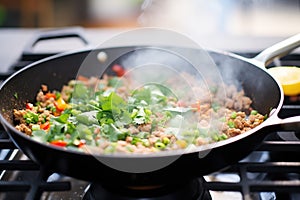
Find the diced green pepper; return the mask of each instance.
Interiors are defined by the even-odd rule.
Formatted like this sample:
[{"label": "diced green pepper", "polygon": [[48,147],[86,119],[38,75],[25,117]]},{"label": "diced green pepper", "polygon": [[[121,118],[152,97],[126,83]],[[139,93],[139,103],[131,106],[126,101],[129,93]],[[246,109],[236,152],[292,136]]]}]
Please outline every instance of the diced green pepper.
[{"label": "diced green pepper", "polygon": [[236,112],[232,112],[231,116],[230,117],[231,119],[235,119],[237,117],[237,113]]},{"label": "diced green pepper", "polygon": [[219,137],[219,140],[225,140],[229,137],[227,135],[223,133],[223,135],[222,133]]},{"label": "diced green pepper", "polygon": [[252,110],[250,114],[253,115],[257,115],[258,113],[258,111],[256,110]]},{"label": "diced green pepper", "polygon": [[235,128],[235,125],[233,121],[228,121],[227,126],[228,124],[229,128]]}]

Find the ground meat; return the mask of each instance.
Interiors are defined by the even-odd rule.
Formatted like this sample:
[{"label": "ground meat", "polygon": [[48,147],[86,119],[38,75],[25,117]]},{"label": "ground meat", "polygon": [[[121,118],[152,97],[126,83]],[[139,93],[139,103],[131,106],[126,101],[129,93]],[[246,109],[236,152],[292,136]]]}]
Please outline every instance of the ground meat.
[{"label": "ground meat", "polygon": [[230,115],[227,120],[230,121],[232,121],[234,125],[234,127],[227,128],[227,130],[224,126],[223,132],[224,132],[230,137],[243,133],[259,125],[264,121],[265,116],[262,115],[258,113],[254,115],[250,115],[248,116],[244,113],[246,112],[237,112],[236,114],[236,118],[231,120]]},{"label": "ground meat", "polygon": [[62,97],[64,101],[68,101],[70,97],[71,93],[73,90],[73,88],[72,87],[68,85],[64,85],[61,92],[61,97]]},{"label": "ground meat", "polygon": [[27,127],[27,125],[23,123],[24,124],[20,124],[15,127],[16,129],[20,131],[26,133],[24,134],[31,135],[32,133],[31,127],[30,129],[28,125]]},{"label": "ground meat", "polygon": [[132,125],[131,124],[128,128],[128,129],[132,134],[136,134],[139,133],[139,129]]},{"label": "ground meat", "polygon": [[47,92],[48,90],[48,86],[43,84],[41,85],[41,89],[43,92]]},{"label": "ground meat", "polygon": [[245,112],[238,111],[240,112],[236,112],[237,117],[245,118],[246,116]]},{"label": "ground meat", "polygon": [[229,137],[233,137],[242,133],[243,132],[239,129],[234,128],[230,128],[227,130],[227,134]]},{"label": "ground meat", "polygon": [[150,144],[153,145],[159,140],[159,137],[157,137],[153,135],[151,135],[148,140],[149,140]]},{"label": "ground meat", "polygon": [[144,125],[140,125],[138,128],[140,131],[145,132],[150,132],[151,130],[151,124],[142,124]]},{"label": "ground meat", "polygon": [[131,143],[133,138],[131,136],[127,136],[125,141],[128,143]]},{"label": "ground meat", "polygon": [[230,99],[231,98],[226,98],[225,105],[227,108],[233,108],[234,106],[234,100]]},{"label": "ground meat", "polygon": [[23,117],[27,111],[25,110],[18,110],[14,109],[14,116],[15,120],[20,122],[20,124],[26,123],[25,122],[24,117]]},{"label": "ground meat", "polygon": [[244,127],[244,122],[243,124],[244,120],[239,116],[237,118],[236,116],[236,120],[235,118],[233,122],[234,122],[235,129],[236,128],[242,130]]},{"label": "ground meat", "polygon": [[36,100],[39,102],[43,102],[47,99],[46,98],[42,90],[40,90],[37,95]]},{"label": "ground meat", "polygon": [[249,97],[244,97],[246,96],[242,97],[243,107],[244,111],[246,109],[249,109],[251,105],[252,101]]},{"label": "ground meat", "polygon": [[201,145],[207,144],[209,142],[207,140],[201,137],[198,137],[196,140],[196,145],[200,146]]}]

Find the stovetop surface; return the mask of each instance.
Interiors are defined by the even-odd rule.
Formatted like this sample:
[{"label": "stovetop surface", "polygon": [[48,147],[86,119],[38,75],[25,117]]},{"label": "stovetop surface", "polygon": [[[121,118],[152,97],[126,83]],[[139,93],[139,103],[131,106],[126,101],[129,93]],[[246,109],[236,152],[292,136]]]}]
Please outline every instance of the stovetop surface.
[{"label": "stovetop surface", "polygon": [[[300,129],[292,131],[278,130],[269,134],[265,141],[262,142],[259,148],[246,158],[222,171],[206,176],[204,186],[211,191],[213,199],[245,199],[243,200],[258,199],[266,200],[273,199],[300,199],[300,133]],[[0,131],[0,169],[1,173],[0,188],[0,199],[83,199],[87,188],[92,186],[87,182],[58,174],[54,174],[45,178],[39,166],[24,156],[15,146],[10,140],[1,126]],[[13,68],[12,63],[19,68],[28,63],[16,61],[20,58],[20,48],[24,45],[17,45],[18,47],[12,43],[10,53],[0,53],[0,60],[5,60],[1,69],[2,74]],[[284,105],[280,113],[280,117],[285,117],[294,116],[300,113],[300,97],[285,97]],[[285,57],[280,62],[281,65],[295,65],[300,66],[300,54],[296,53]],[[236,48],[232,47],[233,51],[246,57],[253,57],[260,51],[252,46],[248,49],[241,50],[236,45]],[[265,41],[261,43],[259,49],[264,45],[266,47],[276,42],[281,40],[281,38],[248,38],[247,41]],[[119,30],[107,30],[101,33],[104,38],[111,34],[116,34]],[[34,31],[30,30],[23,30],[24,38],[28,39]],[[10,35],[16,38],[15,42],[21,40],[15,36],[22,34],[16,30],[13,30],[14,34]],[[91,30],[90,34],[95,41],[96,30]],[[0,35],[4,33],[0,29]],[[21,44],[26,44],[23,40]],[[6,51],[2,48],[1,52]],[[7,34],[10,32],[3,31]]]},{"label": "stovetop surface", "polygon": [[[293,32],[289,35],[268,35],[260,36],[248,34],[249,35],[243,35],[217,34],[204,34],[198,33],[194,35],[189,33],[182,33],[197,43],[202,47],[204,47],[232,52],[243,53],[257,53],[270,46],[284,39],[293,35]],[[2,48],[0,48],[0,72],[6,72],[10,66],[14,64],[16,60],[20,57],[25,46],[32,40],[35,35],[41,31],[47,31],[48,29],[12,28],[4,28],[0,30],[0,43],[2,44]],[[91,28],[87,29],[84,29],[84,35],[93,47],[102,45],[106,41],[120,34],[129,30],[130,29],[118,28]],[[75,38],[68,40],[55,40],[50,42],[41,42],[34,47],[34,52],[58,52],[83,48],[84,46],[81,41]],[[136,44],[135,41],[128,41],[128,45],[132,45]],[[300,48],[296,52],[300,53]],[[75,27],[66,27],[70,29]]]}]

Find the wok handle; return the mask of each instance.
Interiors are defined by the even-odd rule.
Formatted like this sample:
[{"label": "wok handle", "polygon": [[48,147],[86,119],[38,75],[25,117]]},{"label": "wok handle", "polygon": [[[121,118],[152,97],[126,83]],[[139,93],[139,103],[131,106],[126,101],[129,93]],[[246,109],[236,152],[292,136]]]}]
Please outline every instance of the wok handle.
[{"label": "wok handle", "polygon": [[[68,28],[48,30],[39,32],[35,35],[34,35],[32,39],[28,42],[23,51],[23,55],[31,55],[38,54],[33,51],[33,47],[39,42],[45,40],[57,39],[62,38],[76,38],[80,39],[83,43],[85,45],[89,45],[90,43],[87,39],[83,32],[83,29],[79,27],[75,27],[71,28]],[[52,55],[55,53],[49,53]]]},{"label": "wok handle", "polygon": [[279,118],[277,114],[276,114],[271,117],[270,116],[270,121],[265,124],[267,126],[279,126],[284,130],[289,130],[293,131],[296,130],[300,130],[300,116],[298,116],[288,117],[283,119]]},{"label": "wok handle", "polygon": [[280,58],[286,55],[291,51],[295,49],[300,46],[300,33],[296,35],[295,35],[276,44],[264,50],[252,59],[258,62],[263,63],[264,67],[271,63],[274,58]]}]

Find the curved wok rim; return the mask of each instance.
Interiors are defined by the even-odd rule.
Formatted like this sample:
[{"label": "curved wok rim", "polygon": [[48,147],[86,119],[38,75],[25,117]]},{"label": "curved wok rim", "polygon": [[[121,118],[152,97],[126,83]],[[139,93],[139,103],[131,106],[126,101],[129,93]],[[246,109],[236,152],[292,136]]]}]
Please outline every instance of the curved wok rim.
[{"label": "curved wok rim", "polygon": [[[229,144],[247,137],[253,134],[260,134],[256,132],[270,125],[274,125],[273,118],[278,118],[278,113],[281,109],[284,99],[283,90],[281,86],[278,82],[272,75],[268,73],[266,69],[258,65],[263,64],[253,59],[246,58],[236,54],[230,52],[217,50],[213,49],[205,49],[209,52],[212,52],[225,55],[248,63],[260,69],[265,73],[270,76],[277,85],[280,91],[280,99],[278,105],[264,122],[258,126],[246,132],[236,136],[229,138],[225,140],[199,146],[194,146],[189,151],[189,147],[184,149],[176,150],[160,151],[160,152],[141,154],[143,153],[124,153],[102,154],[91,154],[84,152],[58,147],[42,142],[37,141],[31,138],[22,132],[17,130],[12,124],[7,121],[0,112],[0,119],[2,124],[9,129],[8,134],[11,135],[10,131],[16,132],[18,136],[22,137],[30,142],[33,142],[46,148],[67,153],[76,154],[86,156],[91,156],[101,158],[124,158],[128,159],[147,158],[155,158],[171,156],[181,156],[186,154],[199,153],[213,150],[214,149]],[[76,54],[85,53],[89,51],[104,51],[109,49],[128,48],[153,47],[154,46],[144,46],[140,45],[138,46],[122,46],[118,47],[94,48],[86,48],[79,50],[70,51],[62,53],[57,54],[34,62],[28,65],[14,73],[5,80],[0,86],[0,90],[5,87],[8,82],[24,71],[28,69],[36,67],[40,64],[47,62],[51,60],[59,59],[66,56],[71,56]],[[173,48],[175,47],[185,49],[191,49],[187,47],[173,46],[168,46]]]}]

